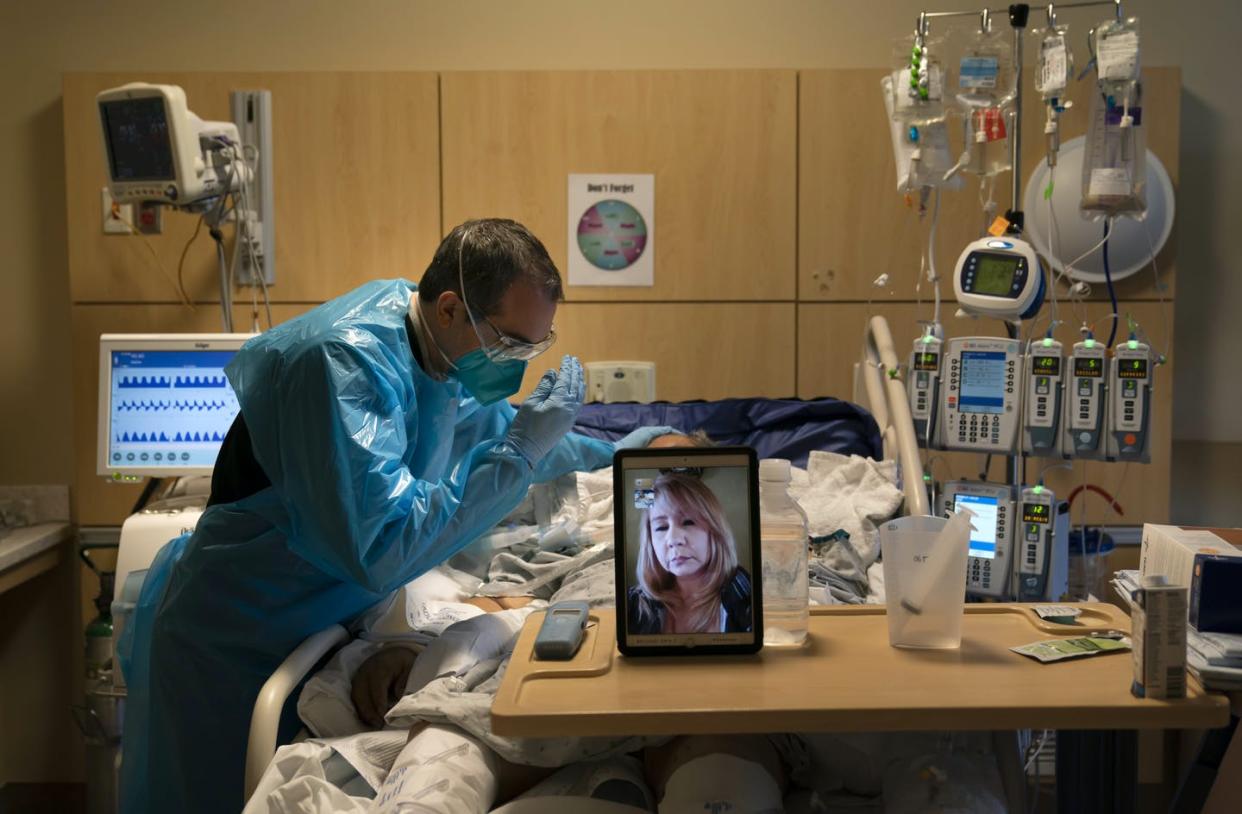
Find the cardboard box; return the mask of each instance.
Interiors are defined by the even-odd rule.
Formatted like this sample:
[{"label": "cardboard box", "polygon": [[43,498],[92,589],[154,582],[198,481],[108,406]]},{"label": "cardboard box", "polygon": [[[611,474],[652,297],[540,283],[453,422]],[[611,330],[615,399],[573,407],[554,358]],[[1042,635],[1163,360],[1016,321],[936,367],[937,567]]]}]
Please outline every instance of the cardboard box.
[{"label": "cardboard box", "polygon": [[1131,692],[1141,698],[1169,699],[1186,697],[1186,642],[1187,588],[1177,586],[1144,586],[1135,591],[1135,602],[1131,617],[1132,629],[1131,633],[1134,668],[1134,676]]},{"label": "cardboard box", "polygon": [[1190,589],[1192,582],[1196,554],[1242,558],[1242,552],[1212,530],[1202,529],[1188,529],[1177,526],[1150,524],[1145,524],[1143,528],[1140,561],[1140,576],[1165,576],[1169,585]]}]

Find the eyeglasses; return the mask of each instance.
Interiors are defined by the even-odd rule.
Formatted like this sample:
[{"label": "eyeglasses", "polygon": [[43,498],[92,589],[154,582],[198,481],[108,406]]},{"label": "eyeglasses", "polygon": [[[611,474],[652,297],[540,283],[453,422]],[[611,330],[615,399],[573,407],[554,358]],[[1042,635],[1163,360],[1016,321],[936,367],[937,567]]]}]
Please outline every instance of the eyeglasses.
[{"label": "eyeglasses", "polygon": [[556,331],[552,328],[546,337],[538,342],[531,343],[511,337],[500,329],[487,316],[480,317],[496,335],[496,341],[489,343],[483,340],[482,336],[478,331],[478,323],[473,315],[469,315],[480,341],[484,353],[494,361],[515,360],[528,361],[547,351],[556,342]]}]

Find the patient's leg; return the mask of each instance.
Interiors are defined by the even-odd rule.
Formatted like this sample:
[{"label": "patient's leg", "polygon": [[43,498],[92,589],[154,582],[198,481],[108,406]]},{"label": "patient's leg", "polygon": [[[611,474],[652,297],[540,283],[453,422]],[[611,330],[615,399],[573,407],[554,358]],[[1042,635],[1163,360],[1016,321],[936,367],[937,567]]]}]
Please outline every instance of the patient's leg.
[{"label": "patient's leg", "polygon": [[[376,797],[376,812],[396,811],[396,807],[384,808],[380,803],[389,787],[393,787],[396,801],[416,801],[434,811],[486,811],[528,790],[554,772],[554,768],[519,765],[506,761],[485,745],[456,727],[418,722],[411,727],[407,744],[394,763],[386,780]],[[426,799],[443,800],[443,805],[427,803]],[[417,796],[425,793],[434,795],[428,798]]]},{"label": "patient's leg", "polygon": [[404,810],[470,812],[484,814],[492,808],[497,798],[499,761],[493,751],[455,727],[434,725],[420,725],[411,730],[411,738],[396,759],[376,796],[374,810],[380,814],[392,814]]}]

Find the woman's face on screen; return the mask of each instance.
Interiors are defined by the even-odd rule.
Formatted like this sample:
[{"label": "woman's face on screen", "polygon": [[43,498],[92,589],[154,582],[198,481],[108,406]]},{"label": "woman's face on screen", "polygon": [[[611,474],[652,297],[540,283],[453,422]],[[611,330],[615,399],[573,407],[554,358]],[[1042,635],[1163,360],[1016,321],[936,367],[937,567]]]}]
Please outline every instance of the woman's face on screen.
[{"label": "woman's face on screen", "polygon": [[650,511],[649,518],[652,542],[658,562],[667,571],[677,577],[687,577],[695,575],[706,566],[710,557],[710,535],[702,521],[684,510],[680,505],[661,494],[655,501]]}]

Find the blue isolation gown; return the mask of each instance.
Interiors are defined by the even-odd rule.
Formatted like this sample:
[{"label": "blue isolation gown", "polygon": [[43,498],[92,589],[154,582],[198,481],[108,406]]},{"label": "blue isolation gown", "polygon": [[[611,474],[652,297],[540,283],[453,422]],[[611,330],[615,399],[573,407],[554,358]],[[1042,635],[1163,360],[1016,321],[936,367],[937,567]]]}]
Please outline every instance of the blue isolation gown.
[{"label": "blue isolation gown", "polygon": [[[166,545],[152,565],[121,653],[128,681],[121,787],[123,812],[236,812],[244,805],[244,761],[250,717],[260,686],[305,637],[334,623],[344,623],[423,572],[439,564],[498,522],[520,502],[532,482],[611,464],[613,444],[570,434],[534,469],[505,439],[515,411],[507,402],[481,407],[453,381],[436,381],[422,371],[412,353],[406,317],[414,285],[401,280],[372,282],[249,341],[227,369],[252,440],[253,453],[272,485],[236,502],[209,506],[193,532]],[[291,703],[282,722],[282,743],[297,729]]]}]

